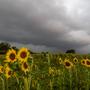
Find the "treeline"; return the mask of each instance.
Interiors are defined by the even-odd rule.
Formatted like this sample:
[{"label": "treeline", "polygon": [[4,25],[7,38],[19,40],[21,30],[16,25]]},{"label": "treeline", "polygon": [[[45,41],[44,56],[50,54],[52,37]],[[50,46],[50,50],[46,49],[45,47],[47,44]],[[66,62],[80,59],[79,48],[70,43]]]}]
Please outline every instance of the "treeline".
[{"label": "treeline", "polygon": [[[7,42],[1,42],[0,45],[0,54],[6,54],[6,53],[9,49],[13,49],[17,51],[20,49],[15,46],[13,46]],[[30,50],[28,51],[32,54],[33,54],[36,53]]]},{"label": "treeline", "polygon": [[[7,51],[12,48],[13,49],[17,51],[20,50],[15,46],[10,45],[10,43],[6,42],[1,42],[0,45],[0,54],[6,54]],[[75,49],[68,49],[68,51],[67,49],[65,53],[61,53],[64,54],[66,53],[66,54],[70,53],[73,54],[77,54]],[[36,52],[30,50],[28,51],[32,54],[38,54]],[[41,52],[47,54],[49,52]]]},{"label": "treeline", "polygon": [[9,43],[5,42],[1,42],[0,45],[0,54],[6,54],[7,51],[12,48],[16,50],[17,50],[19,49],[15,46],[11,46]]}]

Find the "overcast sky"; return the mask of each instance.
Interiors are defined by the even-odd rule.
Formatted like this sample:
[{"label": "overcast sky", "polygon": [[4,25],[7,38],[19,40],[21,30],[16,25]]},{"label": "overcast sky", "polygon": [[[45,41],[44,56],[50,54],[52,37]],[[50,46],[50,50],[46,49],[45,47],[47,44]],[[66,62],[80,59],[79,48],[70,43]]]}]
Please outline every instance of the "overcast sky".
[{"label": "overcast sky", "polygon": [[90,0],[0,0],[0,41],[5,41],[9,42],[13,45],[20,47],[24,46],[30,48],[31,50],[38,51],[44,51],[42,50],[48,51],[46,50],[53,51],[65,51],[68,49],[74,49],[78,52],[83,53],[90,53]]}]

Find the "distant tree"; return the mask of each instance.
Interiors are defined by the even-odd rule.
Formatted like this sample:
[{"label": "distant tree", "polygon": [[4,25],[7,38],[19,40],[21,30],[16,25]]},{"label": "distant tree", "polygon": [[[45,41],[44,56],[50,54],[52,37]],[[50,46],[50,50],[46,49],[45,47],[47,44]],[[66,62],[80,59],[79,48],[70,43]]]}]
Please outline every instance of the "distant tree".
[{"label": "distant tree", "polygon": [[16,50],[17,52],[18,50],[18,48],[16,46],[12,46],[12,49]]},{"label": "distant tree", "polygon": [[66,53],[75,53],[77,52],[73,49],[69,49],[71,50],[67,50]]},{"label": "distant tree", "polygon": [[11,47],[11,45],[9,43],[5,42],[1,42],[0,45],[0,54],[5,54]]}]

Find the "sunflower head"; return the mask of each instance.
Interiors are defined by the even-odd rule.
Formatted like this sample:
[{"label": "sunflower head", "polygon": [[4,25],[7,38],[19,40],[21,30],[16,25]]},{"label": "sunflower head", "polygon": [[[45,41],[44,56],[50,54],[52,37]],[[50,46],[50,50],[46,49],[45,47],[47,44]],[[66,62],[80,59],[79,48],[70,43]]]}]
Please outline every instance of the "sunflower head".
[{"label": "sunflower head", "polygon": [[21,67],[22,71],[26,73],[28,70],[29,72],[29,66],[27,62],[25,61],[26,62],[22,62]]},{"label": "sunflower head", "polygon": [[85,66],[90,67],[90,60],[87,59],[85,65]]},{"label": "sunflower head", "polygon": [[3,67],[4,66],[0,65],[0,73],[3,73]]},{"label": "sunflower head", "polygon": [[59,64],[63,64],[61,63],[63,62],[61,58],[59,58]]},{"label": "sunflower head", "polygon": [[8,65],[5,69],[5,75],[7,79],[11,77],[12,75],[12,71]]},{"label": "sunflower head", "polygon": [[86,60],[84,58],[82,61],[81,59],[81,64],[84,65],[86,64]]},{"label": "sunflower head", "polygon": [[64,63],[65,67],[68,69],[72,68],[73,67],[73,63],[68,60],[65,60]]},{"label": "sunflower head", "polygon": [[27,60],[30,54],[27,48],[22,48],[18,51],[17,58],[22,62]]},{"label": "sunflower head", "polygon": [[12,63],[16,61],[17,60],[16,57],[16,51],[14,49],[10,49],[6,54],[6,62],[12,62]]},{"label": "sunflower head", "polygon": [[73,61],[75,64],[78,63],[78,59],[75,57],[73,60]]},{"label": "sunflower head", "polygon": [[54,75],[54,69],[51,67],[49,67],[49,72],[48,72],[50,76],[53,75]]}]

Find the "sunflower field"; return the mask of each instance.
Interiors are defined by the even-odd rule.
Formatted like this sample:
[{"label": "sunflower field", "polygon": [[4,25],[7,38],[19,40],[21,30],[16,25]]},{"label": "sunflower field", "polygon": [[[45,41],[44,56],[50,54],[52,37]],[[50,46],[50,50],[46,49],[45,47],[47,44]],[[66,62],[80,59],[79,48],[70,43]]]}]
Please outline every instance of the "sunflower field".
[{"label": "sunflower field", "polygon": [[17,51],[16,51],[13,49],[7,50],[9,51],[5,54],[7,55],[0,55],[0,90],[90,90],[90,56],[88,55],[69,54],[60,54],[44,53],[30,54],[29,50],[28,49],[23,47]]}]

